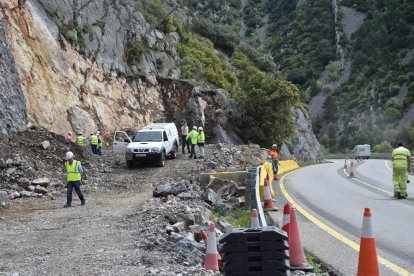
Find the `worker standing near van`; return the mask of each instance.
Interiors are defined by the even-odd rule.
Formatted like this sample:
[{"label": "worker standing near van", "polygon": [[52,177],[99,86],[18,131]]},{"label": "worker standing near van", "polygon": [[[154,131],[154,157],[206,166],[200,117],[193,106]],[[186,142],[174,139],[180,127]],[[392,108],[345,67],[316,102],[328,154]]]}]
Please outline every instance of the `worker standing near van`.
[{"label": "worker standing near van", "polygon": [[198,133],[197,144],[199,148],[200,154],[200,159],[204,159],[204,153],[205,135],[202,127],[199,127],[198,129]]},{"label": "worker standing near van", "polygon": [[182,125],[181,128],[182,147],[182,152],[184,155],[185,151],[185,147],[187,147],[187,152],[190,153],[190,143],[188,139],[187,138],[188,132],[189,134],[189,129],[187,125],[187,122],[184,120]]},{"label": "worker standing near van", "polygon": [[408,176],[408,172],[411,168],[410,160],[411,162],[411,154],[409,150],[403,147],[403,143],[399,142],[397,148],[393,150],[392,154],[393,166],[393,175],[394,193],[394,197],[399,199],[403,199],[407,198],[407,194],[406,189]]},{"label": "worker standing near van", "polygon": [[194,159],[198,158],[196,156],[195,147],[197,144],[198,136],[197,127],[195,126],[193,126],[193,128],[191,132],[190,131],[186,138],[186,139],[190,141],[191,145],[191,153],[189,157],[190,158],[194,158]]}]

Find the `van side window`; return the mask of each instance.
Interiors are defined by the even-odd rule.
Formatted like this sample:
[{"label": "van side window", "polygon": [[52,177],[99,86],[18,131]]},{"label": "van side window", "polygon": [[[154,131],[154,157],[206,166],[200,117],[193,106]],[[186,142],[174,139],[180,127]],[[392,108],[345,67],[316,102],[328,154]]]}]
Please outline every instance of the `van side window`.
[{"label": "van side window", "polygon": [[166,133],[164,130],[163,135],[163,139],[164,141],[168,141],[168,138]]}]

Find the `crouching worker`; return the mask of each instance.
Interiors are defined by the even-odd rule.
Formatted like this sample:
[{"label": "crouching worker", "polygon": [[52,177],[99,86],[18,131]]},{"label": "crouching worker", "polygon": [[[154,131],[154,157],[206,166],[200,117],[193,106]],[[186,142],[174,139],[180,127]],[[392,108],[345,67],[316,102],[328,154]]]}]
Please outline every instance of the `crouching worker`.
[{"label": "crouching worker", "polygon": [[67,173],[67,201],[65,205],[64,204],[64,208],[71,207],[72,199],[72,190],[75,189],[75,191],[79,198],[81,202],[81,205],[85,205],[85,199],[83,194],[80,188],[81,178],[81,174],[83,173],[83,169],[81,165],[80,161],[75,160],[73,159],[74,155],[73,153],[69,151],[70,152],[66,152],[65,158],[67,161],[65,162],[65,166]]}]

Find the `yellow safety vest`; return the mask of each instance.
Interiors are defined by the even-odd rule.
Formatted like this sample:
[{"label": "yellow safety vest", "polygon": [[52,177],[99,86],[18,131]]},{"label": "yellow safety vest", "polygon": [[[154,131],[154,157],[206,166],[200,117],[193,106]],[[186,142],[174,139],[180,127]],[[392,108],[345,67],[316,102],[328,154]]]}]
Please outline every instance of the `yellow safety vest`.
[{"label": "yellow safety vest", "polygon": [[394,149],[392,153],[393,166],[396,167],[407,167],[408,165],[407,161],[407,157],[410,157],[411,155],[410,151],[407,149],[403,147],[399,147],[395,149]]},{"label": "yellow safety vest", "polygon": [[193,145],[197,144],[198,133],[197,131],[193,129],[187,136],[187,140],[188,139],[190,138],[191,140],[191,144],[193,144]]},{"label": "yellow safety vest", "polygon": [[80,181],[81,179],[81,175],[78,168],[80,163],[79,161],[73,160],[72,164],[69,164],[69,161],[65,162],[65,166],[67,173],[67,181],[69,182],[76,181]]},{"label": "yellow safety vest", "polygon": [[84,137],[82,136],[77,136],[76,140],[76,144],[80,146],[84,146]]},{"label": "yellow safety vest", "polygon": [[91,145],[98,145],[98,137],[96,135],[92,135],[91,138]]},{"label": "yellow safety vest", "polygon": [[198,143],[204,143],[205,141],[205,136],[203,131],[200,131],[200,132],[197,139],[198,139]]}]

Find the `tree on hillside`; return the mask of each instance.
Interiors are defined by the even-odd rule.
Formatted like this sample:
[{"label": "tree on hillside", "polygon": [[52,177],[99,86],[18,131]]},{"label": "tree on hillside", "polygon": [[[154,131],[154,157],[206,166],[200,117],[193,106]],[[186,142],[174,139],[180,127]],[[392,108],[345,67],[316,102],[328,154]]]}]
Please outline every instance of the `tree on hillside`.
[{"label": "tree on hillside", "polygon": [[245,131],[241,134],[246,141],[254,142],[266,147],[270,147],[274,143],[283,143],[286,138],[292,136],[295,128],[291,112],[292,107],[296,105],[300,102],[300,97],[298,88],[290,82],[283,80],[267,77],[260,88],[253,88],[247,91],[243,100],[244,115],[240,123]]}]

